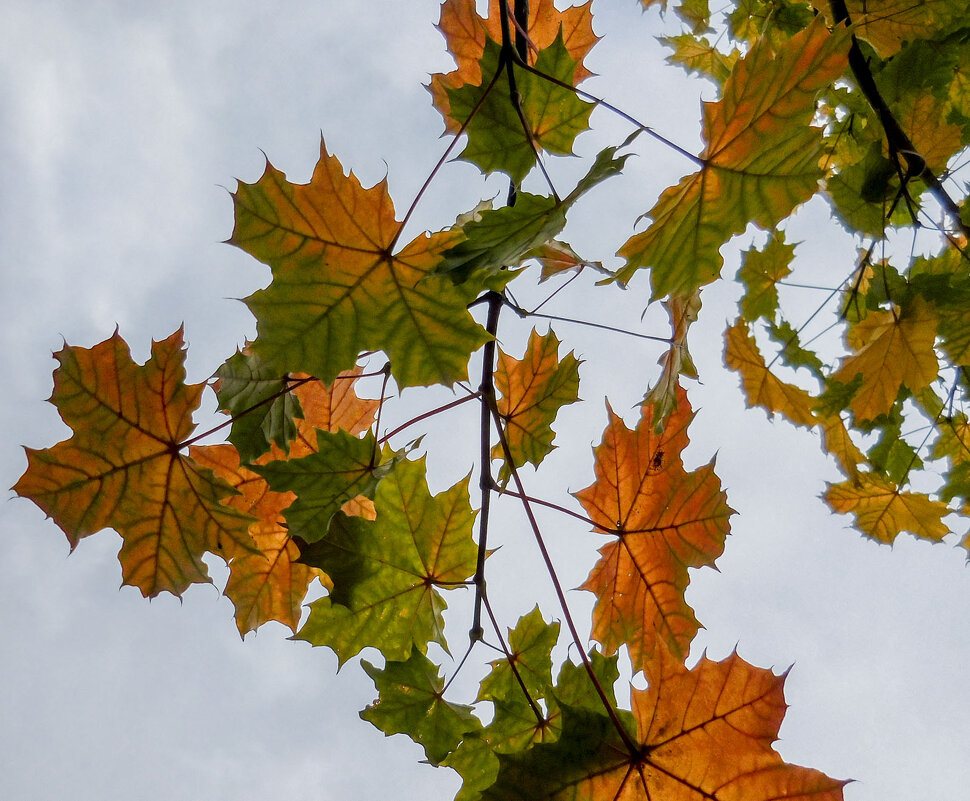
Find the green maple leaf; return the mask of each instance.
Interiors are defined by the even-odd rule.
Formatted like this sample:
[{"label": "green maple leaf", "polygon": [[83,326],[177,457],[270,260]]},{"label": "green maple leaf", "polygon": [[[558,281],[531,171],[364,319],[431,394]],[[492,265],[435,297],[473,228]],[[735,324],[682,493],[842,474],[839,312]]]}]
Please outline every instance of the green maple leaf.
[{"label": "green maple leaf", "polygon": [[401,387],[455,382],[467,378],[468,356],[489,338],[465,308],[476,294],[477,286],[456,287],[448,278],[433,275],[443,252],[462,239],[457,231],[418,236],[399,252],[392,252],[400,230],[385,181],[365,190],[354,174],[347,174],[321,141],[321,156],[309,184],[296,186],[270,164],[256,184],[241,183],[233,197],[237,219],[230,241],[272,267],[274,281],[245,300],[257,319],[258,337],[251,347],[269,368],[280,374],[302,372],[331,383],[340,372],[352,368],[363,350],[382,350],[390,357],[392,374]]},{"label": "green maple leaf", "polygon": [[654,221],[647,230],[632,237],[619,251],[628,261],[616,276],[625,285],[639,268],[651,268],[652,297],[683,294],[718,278],[723,261],[718,249],[734,235],[743,232],[751,221],[768,230],[816,192],[823,173],[819,163],[822,145],[821,132],[810,125],[815,109],[815,94],[845,72],[849,39],[845,29],[831,35],[818,20],[773,53],[769,45],[759,40],[736,66],[725,84],[722,100],[704,106],[704,137],[708,144],[698,161],[701,168],[665,191],[647,215]]},{"label": "green maple leaf", "polygon": [[253,462],[275,444],[285,452],[296,435],[294,419],[303,417],[299,400],[294,393],[286,391],[288,384],[287,377],[269,368],[255,353],[237,352],[217,370],[214,377],[218,379],[215,387],[220,408],[235,416],[228,439],[236,448],[243,463]]},{"label": "green maple leaf", "polygon": [[[555,700],[561,705],[578,709],[583,709],[603,714],[603,702],[592,682],[584,665],[567,661],[562,664],[554,689]],[[619,677],[618,655],[606,656],[594,649],[589,655],[592,670],[612,706],[616,709],[616,700],[613,688]],[[618,710],[621,720],[630,713]]]},{"label": "green maple leaf", "polygon": [[[546,695],[552,679],[552,663],[551,652],[558,639],[560,623],[545,623],[537,605],[530,613],[520,618],[515,628],[509,631],[508,646],[517,672],[531,698],[536,699]],[[507,657],[491,662],[492,670],[481,682],[478,700],[496,700],[522,697],[523,689],[515,675]]]},{"label": "green maple leaf", "polygon": [[[529,129],[527,133],[516,109],[505,73],[506,67],[500,45],[488,38],[480,64],[483,80],[480,86],[467,84],[455,89],[449,89],[450,116],[466,125],[468,141],[460,157],[476,164],[485,172],[504,171],[517,183],[521,182],[536,163],[536,149],[543,149],[553,154],[570,155],[576,136],[587,129],[593,105],[580,99],[575,92],[532,72],[512,66],[522,114]],[[555,41],[539,52],[534,69],[566,84],[572,84],[576,63],[565,46],[561,32]]]},{"label": "green maple leaf", "polygon": [[374,500],[377,516],[373,522],[340,514],[335,516],[326,535],[304,551],[300,561],[325,571],[333,580],[333,592],[310,605],[310,617],[295,637],[320,645],[327,645],[336,652],[341,664],[367,646],[378,648],[389,660],[406,661],[414,645],[423,653],[432,640],[447,648],[444,636],[442,612],[447,607],[437,588],[449,588],[466,581],[476,571],[477,549],[471,535],[475,515],[470,506],[466,480],[433,497],[426,483],[424,459],[400,462],[378,485]]},{"label": "green maple leaf", "polygon": [[534,250],[552,241],[565,225],[567,212],[578,199],[598,184],[622,171],[629,154],[617,157],[617,151],[631,143],[640,132],[636,131],[620,145],[604,148],[597,156],[592,167],[564,199],[518,192],[514,206],[490,209],[490,201],[486,208],[471,213],[460,227],[465,239],[444,252],[439,272],[447,273],[457,282],[462,282],[478,271],[494,273],[504,267],[514,267],[533,255]]},{"label": "green maple leaf", "polygon": [[745,294],[739,302],[743,319],[752,322],[761,317],[772,319],[778,307],[777,283],[791,273],[790,265],[794,252],[795,244],[786,244],[783,232],[774,231],[765,246],[760,250],[752,248],[744,252],[738,277],[745,286]]},{"label": "green maple leaf", "polygon": [[423,746],[428,759],[432,764],[437,765],[456,749],[465,734],[481,728],[481,724],[475,716],[471,707],[448,702],[443,699],[444,682],[436,665],[418,651],[413,651],[406,662],[388,661],[383,670],[364,660],[361,664],[365,671],[374,681],[380,697],[360,713],[361,718],[372,723],[387,735],[402,733]]},{"label": "green maple leaf", "polygon": [[492,662],[490,673],[482,680],[477,701],[492,701],[494,708],[493,720],[481,734],[495,752],[508,753],[525,749],[534,743],[557,738],[559,729],[558,712],[554,709],[546,713],[539,705],[540,699],[548,697],[552,679],[552,649],[558,640],[560,624],[544,622],[539,608],[535,607],[530,613],[520,618],[514,630],[509,630],[508,645],[510,656]]},{"label": "green maple leaf", "polygon": [[298,497],[284,512],[290,534],[312,543],[324,537],[332,519],[346,502],[359,495],[372,497],[380,481],[391,471],[396,460],[387,453],[379,460],[374,434],[369,431],[363,439],[343,430],[331,432],[317,430],[317,451],[300,458],[272,461],[259,465],[251,465],[249,469],[261,475],[275,492],[294,492]]},{"label": "green maple leaf", "polygon": [[799,334],[786,320],[782,319],[777,323],[769,322],[767,326],[768,334],[771,339],[781,345],[780,357],[783,362],[792,368],[804,367],[810,370],[815,376],[822,378],[824,364],[815,352],[801,346]]}]

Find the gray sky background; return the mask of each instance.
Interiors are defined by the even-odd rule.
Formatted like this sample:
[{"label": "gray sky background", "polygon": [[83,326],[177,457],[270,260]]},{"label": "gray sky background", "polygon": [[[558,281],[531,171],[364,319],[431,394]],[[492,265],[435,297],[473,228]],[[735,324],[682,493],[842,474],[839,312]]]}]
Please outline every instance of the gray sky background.
[{"label": "gray sky background", "polygon": [[[190,381],[202,381],[256,329],[239,298],[267,284],[269,269],[221,242],[231,231],[233,177],[252,182],[262,173],[264,153],[294,181],[308,181],[323,132],[330,149],[369,186],[386,175],[401,214],[443,149],[440,118],[422,85],[430,73],[452,68],[434,23],[438,0],[347,2],[69,2],[6,0],[0,7],[0,318],[4,347],[0,351],[0,483],[11,487],[27,465],[20,445],[47,447],[69,435],[49,403],[53,351],[66,342],[90,347],[119,327],[139,362],[151,343],[185,323]],[[337,676],[332,654],[284,639],[288,632],[272,623],[240,642],[228,603],[213,587],[192,587],[182,603],[166,595],[149,604],[132,588],[119,589],[118,536],[105,532],[86,539],[69,559],[66,538],[37,508],[8,494],[0,506],[0,797],[12,801],[338,799],[449,799],[459,783],[452,772],[419,765],[420,749],[401,736],[388,739],[356,715],[374,696],[372,683],[353,662]],[[813,435],[744,411],[736,378],[721,367],[720,333],[734,314],[736,287],[710,289],[690,343],[705,383],[689,388],[697,415],[687,460],[695,466],[716,457],[736,518],[719,571],[693,571],[688,598],[704,626],[691,654],[723,658],[736,646],[746,660],[781,671],[794,664],[786,685],[790,708],[778,747],[787,760],[858,781],[845,790],[849,801],[962,798],[970,784],[967,616],[970,582],[962,551],[901,537],[893,549],[862,540],[816,498],[836,475]],[[605,38],[586,62],[600,76],[586,85],[686,147],[697,146],[698,97],[712,97],[710,87],[663,65],[658,14],[641,14],[635,1],[599,2],[594,28]],[[555,322],[563,347],[583,358],[581,404],[564,410],[557,425],[560,447],[528,486],[544,497],[582,489],[593,478],[589,451],[605,427],[604,396],[632,425],[637,401],[656,373],[657,346]],[[676,155],[643,141],[624,176],[597,190],[577,210],[565,236],[583,254],[608,261],[660,190],[691,168]],[[547,618],[559,616],[517,509],[501,509],[489,585],[508,626],[540,600]],[[653,309],[639,322],[648,289],[642,277],[626,292],[574,284],[553,311],[665,334],[663,316]],[[473,166],[453,163],[443,171],[415,216],[412,234],[449,225],[457,214],[505,190],[502,180],[485,182]],[[787,228],[820,283],[839,282],[854,249],[817,198]],[[566,587],[581,584],[603,539],[551,513],[541,521]],[[433,491],[452,484],[472,467],[475,447],[455,448],[456,432],[477,430],[470,405],[426,440]],[[598,111],[576,150],[588,157],[627,134],[621,122]],[[438,390],[425,400],[413,391],[386,412],[394,422],[450,396]],[[449,630],[461,648],[471,593],[450,599]],[[510,353],[521,356],[529,325],[507,319],[501,340]],[[556,175],[564,187],[587,167],[578,160],[556,160]],[[482,669],[463,671],[453,700],[469,700]],[[588,627],[591,595],[571,593],[575,618]]]}]

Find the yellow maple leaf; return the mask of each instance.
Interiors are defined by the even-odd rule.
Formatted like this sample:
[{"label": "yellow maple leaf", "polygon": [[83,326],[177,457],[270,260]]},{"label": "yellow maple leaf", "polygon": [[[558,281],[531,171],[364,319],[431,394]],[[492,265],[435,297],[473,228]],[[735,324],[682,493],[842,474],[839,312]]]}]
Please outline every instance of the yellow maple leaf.
[{"label": "yellow maple leaf", "polygon": [[749,406],[760,406],[767,409],[770,417],[777,411],[797,425],[813,426],[818,422],[813,411],[813,401],[808,392],[794,385],[782,381],[769,370],[744,320],[740,318],[726,332],[725,360],[728,367],[739,372],[742,380],[742,386]]},{"label": "yellow maple leaf", "polygon": [[876,310],[869,313],[865,319],[850,329],[848,336],[849,344],[856,352],[844,359],[840,368],[833,376],[838,382],[849,383],[862,374],[862,384],[849,405],[858,420],[870,420],[890,411],[902,384],[915,392],[925,387],[938,376],[938,363],[934,348],[938,319],[930,305],[918,297],[903,313],[896,310]]},{"label": "yellow maple leaf", "polygon": [[840,513],[851,513],[855,515],[858,528],[870,537],[882,543],[892,544],[898,534],[906,530],[923,540],[939,541],[951,531],[941,518],[951,512],[944,502],[931,500],[926,494],[901,491],[894,483],[873,473],[860,473],[856,480],[830,485],[824,497],[833,510]]}]

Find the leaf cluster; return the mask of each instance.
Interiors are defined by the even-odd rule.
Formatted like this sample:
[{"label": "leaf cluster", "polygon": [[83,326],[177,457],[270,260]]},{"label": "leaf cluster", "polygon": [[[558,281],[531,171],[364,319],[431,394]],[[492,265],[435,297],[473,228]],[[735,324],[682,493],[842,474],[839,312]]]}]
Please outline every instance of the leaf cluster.
[{"label": "leaf cluster", "polygon": [[[52,448],[28,451],[28,469],[13,489],[53,517],[72,544],[106,527],[121,533],[123,579],[149,597],[209,581],[203,555],[216,553],[230,565],[227,587],[241,635],[276,620],[345,663],[370,648],[383,662],[360,661],[380,695],[361,715],[387,734],[405,733],[421,746],[428,761],[461,774],[460,799],[841,798],[843,782],[783,762],[773,747],[784,713],[783,678],[731,657],[687,663],[700,624],[685,598],[690,568],[713,567],[724,549],[733,513],[713,462],[689,471],[682,460],[694,414],[684,384],[699,377],[687,344],[706,287],[722,278],[724,246],[754,225],[757,244],[743,254],[738,317],[725,332],[724,357],[749,403],[819,433],[845,480],[830,485],[824,499],[868,537],[890,544],[903,531],[937,542],[949,535],[970,499],[970,426],[966,410],[970,341],[966,187],[956,179],[970,138],[965,2],[882,3],[742,1],[714,16],[704,0],[674,6],[685,32],[666,39],[673,62],[712,81],[719,96],[702,107],[703,150],[695,155],[581,86],[595,36],[590,2],[559,11],[551,0],[492,0],[484,18],[472,0],[444,0],[439,25],[457,69],[431,77],[430,93],[449,140],[428,182],[440,179],[452,155],[510,179],[507,205],[484,201],[439,231],[403,236],[423,191],[398,215],[385,180],[367,188],[322,144],[310,182],[296,185],[268,162],[262,177],[235,189],[232,243],[269,267],[271,282],[244,300],[256,319],[258,336],[216,370],[210,385],[228,422],[196,435],[193,417],[205,386],[186,384],[181,330],[153,345],[151,359],[138,366],[118,333],[92,348],[66,346],[57,355],[52,401],[74,434]],[[545,317],[517,304],[517,288],[537,279],[565,288],[587,267],[624,287],[650,276],[643,302],[662,302],[671,320],[659,369],[631,429],[607,403],[603,440],[593,449],[594,482],[570,497],[533,498],[524,484],[554,448],[558,411],[580,400],[581,361],[549,328],[506,350],[501,316]],[[645,228],[617,246],[622,265],[613,272],[559,240],[573,207],[649,146],[688,158],[693,171],[655,198]],[[535,540],[561,605],[551,623],[537,607],[509,629],[496,620],[487,590],[492,504],[519,503],[528,525],[511,535]],[[820,192],[860,245],[860,255],[807,321],[785,314],[788,289],[817,283],[784,234],[784,220]],[[542,504],[607,539],[581,588],[596,597],[588,638],[574,620],[532,509]],[[419,439],[402,446],[399,435],[465,404],[478,409],[476,486],[466,474],[432,495]],[[618,115],[632,129],[626,139],[599,152],[576,185],[564,186],[554,166],[590,125],[594,108]],[[474,591],[468,650],[447,679],[433,658],[456,647],[444,614],[450,592]],[[400,392],[430,386],[450,387],[457,399],[408,419],[395,419]],[[471,653],[498,652],[468,704],[444,698]],[[621,654],[647,683],[624,709],[615,692]],[[840,354],[811,349],[813,326],[826,315],[845,341]],[[363,376],[380,381],[380,397],[361,399],[354,388]],[[580,661],[557,660],[556,648],[569,642]],[[917,236],[933,239],[927,255],[915,256]],[[302,606],[313,581],[320,582],[305,618]],[[543,193],[524,192],[525,180],[539,180]],[[907,253],[892,245],[907,235],[914,241]],[[226,442],[200,444],[223,431]]]}]

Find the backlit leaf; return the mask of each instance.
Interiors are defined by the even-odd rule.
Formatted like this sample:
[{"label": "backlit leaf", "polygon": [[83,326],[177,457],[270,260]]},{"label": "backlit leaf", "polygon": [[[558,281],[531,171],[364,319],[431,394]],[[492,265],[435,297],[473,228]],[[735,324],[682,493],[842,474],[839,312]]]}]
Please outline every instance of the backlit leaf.
[{"label": "backlit leaf", "polygon": [[891,544],[900,532],[907,531],[920,538],[939,542],[950,530],[940,519],[950,512],[945,503],[931,500],[926,494],[901,491],[895,484],[872,473],[860,473],[855,480],[830,485],[824,497],[834,511],[841,513],[853,513],[856,518],[856,526],[868,536],[880,542]]},{"label": "backlit leaf", "polygon": [[344,175],[340,162],[321,145],[321,156],[309,184],[293,185],[269,163],[257,184],[240,183],[234,196],[236,224],[230,241],[272,267],[274,281],[245,300],[257,319],[258,336],[251,348],[271,369],[280,373],[309,373],[329,384],[341,371],[351,369],[363,350],[382,350],[390,357],[392,374],[401,387],[439,383],[450,384],[467,378],[467,359],[488,337],[465,308],[474,297],[475,287],[457,288],[449,279],[433,275],[444,251],[458,243],[461,233],[421,234],[396,254],[391,252],[400,229],[385,181],[365,190],[353,174]]},{"label": "backlit leaf", "polygon": [[[575,92],[532,72],[513,66],[522,118],[512,98],[499,44],[487,39],[480,68],[485,78],[480,86],[466,85],[448,91],[450,114],[464,125],[468,140],[460,157],[476,164],[484,172],[503,171],[519,184],[536,164],[537,149],[560,155],[571,155],[575,137],[586,130],[593,105],[579,98]],[[536,69],[568,85],[575,70],[575,63],[560,37],[540,52],[535,65]],[[523,117],[528,130],[523,127]]]},{"label": "backlit leaf", "polygon": [[315,645],[327,645],[335,651],[341,664],[367,646],[378,648],[389,660],[406,662],[414,645],[424,654],[431,639],[445,647],[442,613],[446,605],[437,588],[449,588],[464,582],[476,571],[477,549],[471,535],[475,515],[470,506],[466,479],[434,497],[428,491],[423,460],[402,460],[378,486],[375,498],[376,520],[372,522],[339,514],[335,517],[325,537],[305,549],[301,561],[323,570],[333,580],[333,593],[312,603],[309,617],[296,636]]},{"label": "backlit leaf", "polygon": [[[553,448],[554,433],[551,426],[560,408],[578,400],[580,362],[571,352],[560,360],[558,356],[559,341],[551,330],[543,337],[533,329],[523,358],[519,360],[499,350],[498,363],[494,376],[496,387],[500,394],[496,401],[498,411],[504,425],[506,438],[515,466],[519,467],[527,462],[537,466]],[[491,457],[501,459],[505,454],[500,444],[495,444]],[[503,475],[508,475],[508,465],[503,467]]]},{"label": "backlit leaf", "polygon": [[651,388],[644,397],[644,403],[652,405],[654,417],[653,424],[658,431],[662,430],[663,422],[676,406],[681,376],[694,379],[698,378],[697,371],[687,346],[687,334],[691,325],[696,321],[701,307],[700,290],[694,290],[690,295],[684,296],[675,295],[661,302],[667,311],[670,318],[672,335],[670,348],[659,360],[662,370],[661,377]]},{"label": "backlit leaf", "polygon": [[414,650],[405,662],[388,661],[382,670],[365,660],[360,664],[374,681],[380,697],[360,713],[361,718],[372,723],[387,735],[402,733],[423,746],[429,762],[435,766],[457,747],[465,733],[481,728],[481,724],[475,716],[471,707],[448,702],[443,699],[444,682],[437,667],[423,654]]},{"label": "backlit leaf", "polygon": [[120,554],[124,584],[135,586],[148,598],[166,591],[179,596],[190,584],[210,582],[202,556],[207,551],[228,560],[255,548],[247,529],[252,518],[221,503],[234,492],[231,486],[180,452],[196,426],[191,419],[205,384],[185,384],[183,339],[181,328],[163,341],[153,342],[151,358],[141,367],[132,360],[128,346],[118,333],[90,349],[66,346],[54,356],[60,364],[54,372],[54,391],[50,399],[74,434],[71,438],[45,450],[27,449],[28,469],[13,488],[20,496],[30,498],[63,529],[73,549],[82,538],[110,526],[124,538]]},{"label": "backlit leaf", "polygon": [[745,293],[740,302],[741,315],[744,320],[751,322],[761,317],[772,319],[778,307],[777,283],[791,273],[790,265],[794,252],[794,245],[785,243],[784,232],[774,231],[762,250],[750,249],[744,252],[742,262],[738,277],[745,286]]},{"label": "backlit leaf", "polygon": [[848,335],[849,344],[855,352],[843,359],[841,367],[832,377],[845,384],[861,374],[862,382],[849,406],[858,420],[870,420],[889,411],[903,385],[915,393],[937,378],[938,364],[934,348],[938,320],[930,305],[917,297],[908,309],[900,310],[876,310],[869,313],[866,318],[851,328]]},{"label": "backlit leaf", "polygon": [[[446,0],[442,5],[438,28],[445,37],[448,49],[459,67],[451,73],[432,75],[429,87],[435,107],[444,115],[446,130],[456,134],[461,124],[450,116],[448,90],[468,84],[479,87],[483,77],[480,63],[484,53],[487,39],[500,43],[502,35],[498,0],[490,0],[488,17],[484,19],[477,14],[474,0]],[[574,63],[573,72],[565,82],[575,86],[592,74],[583,65],[583,59],[599,39],[592,31],[591,1],[560,11],[556,9],[553,0],[534,0],[529,3],[528,37],[531,44],[528,62],[534,65],[538,53],[551,45],[561,33],[566,50]]]},{"label": "backlit leaf", "polygon": [[815,111],[815,94],[842,74],[846,67],[847,33],[842,29],[831,35],[819,19],[773,53],[769,45],[759,40],[737,65],[725,84],[722,100],[704,105],[703,126],[707,147],[699,159],[700,169],[666,190],[648,214],[653,221],[647,230],[632,237],[619,251],[628,262],[616,275],[625,284],[639,268],[651,267],[652,297],[686,293],[717,278],[723,262],[718,249],[733,235],[742,232],[751,221],[768,230],[816,192],[823,173],[819,163],[822,141],[820,131],[810,125]]},{"label": "backlit leaf", "polygon": [[732,512],[711,463],[689,474],[684,468],[680,455],[688,442],[686,428],[693,415],[685,392],[680,390],[676,407],[659,435],[654,432],[652,407],[642,406],[640,423],[632,432],[613,411],[601,444],[595,450],[595,483],[575,495],[598,528],[618,538],[599,550],[601,557],[581,588],[595,592],[597,599],[593,614],[593,636],[609,655],[626,643],[636,671],[652,656],[659,638],[679,657],[684,657],[699,625],[683,595],[689,581],[688,568],[712,565],[722,551]]},{"label": "backlit leaf", "polygon": [[380,482],[392,469],[397,460],[379,453],[373,432],[361,438],[342,430],[328,432],[317,430],[315,448],[304,456],[252,465],[251,469],[264,478],[274,492],[292,492],[297,496],[295,501],[285,509],[285,517],[290,534],[308,542],[314,542],[326,535],[331,520],[346,502],[361,494],[371,498]]},{"label": "backlit leaf", "polygon": [[[227,481],[239,494],[230,497],[224,503],[256,518],[249,529],[259,551],[236,556],[230,564],[230,575],[224,591],[235,607],[235,617],[241,636],[270,620],[276,620],[296,631],[301,615],[302,603],[310,583],[316,576],[329,589],[329,579],[320,570],[297,563],[300,553],[285,522],[284,511],[297,497],[291,492],[274,492],[262,476],[240,465],[239,455],[231,445],[192,446],[191,457]],[[379,403],[358,398],[353,388],[355,379],[351,375],[341,375],[330,388],[315,380],[300,384],[292,392],[302,400],[305,419],[296,420],[297,434],[287,456],[295,459],[316,451],[316,430],[344,430],[355,435],[369,428]],[[341,510],[348,514],[356,513],[373,520],[373,508],[369,500],[358,498],[345,503]],[[288,457],[276,446],[257,461],[261,464]]]},{"label": "backlit leaf", "polygon": [[797,425],[814,426],[817,421],[813,411],[814,401],[807,391],[796,386],[782,381],[769,370],[744,319],[738,318],[734,325],[727,329],[725,336],[725,362],[728,367],[739,372],[748,406],[760,406],[766,409],[771,417],[777,411]]},{"label": "backlit leaf", "polygon": [[490,673],[482,680],[477,700],[498,700],[522,698],[522,687],[519,683],[520,678],[532,700],[545,697],[552,682],[552,661],[551,652],[558,639],[560,627],[559,623],[545,623],[538,606],[520,619],[515,628],[508,633],[508,645],[519,679],[514,674],[507,658],[493,660]]},{"label": "backlit leaf", "polygon": [[233,422],[228,439],[238,452],[243,462],[251,462],[268,451],[272,443],[285,451],[296,434],[295,418],[303,417],[296,393],[287,392],[288,378],[270,369],[253,353],[237,352],[216,371],[214,387],[221,409],[233,415]]},{"label": "backlit leaf", "polygon": [[498,757],[501,767],[496,783],[482,795],[490,801],[620,801],[777,801],[784,799],[840,801],[844,784],[817,771],[787,764],[772,747],[787,709],[783,692],[784,677],[753,667],[734,654],[719,663],[704,657],[690,671],[662,648],[648,673],[649,687],[631,690],[636,731],[629,733],[634,750],[629,749],[606,716],[581,709],[565,709],[563,731],[557,743],[537,745],[525,753]]}]

